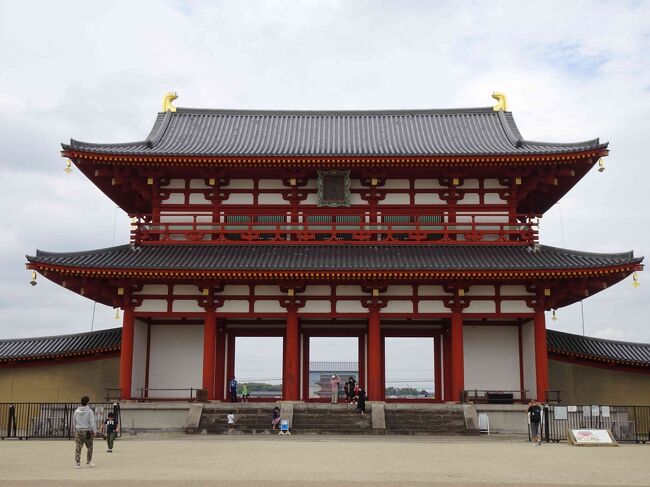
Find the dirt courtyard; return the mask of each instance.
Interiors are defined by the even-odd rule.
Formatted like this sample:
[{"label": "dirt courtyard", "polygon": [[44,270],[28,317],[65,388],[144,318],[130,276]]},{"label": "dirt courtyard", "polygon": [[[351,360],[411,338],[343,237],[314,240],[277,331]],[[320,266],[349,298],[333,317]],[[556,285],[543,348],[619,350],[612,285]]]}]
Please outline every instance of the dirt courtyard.
[{"label": "dirt courtyard", "polygon": [[37,486],[50,487],[76,485],[109,486],[119,485],[194,486],[214,485],[245,486],[384,486],[405,485],[466,486],[537,485],[644,486],[650,485],[650,445],[624,445],[614,448],[573,447],[563,443],[534,446],[519,438],[482,437],[478,438],[343,436],[188,436],[180,435],[128,435],[116,442],[114,452],[106,454],[106,444],[100,440],[95,441],[94,468],[74,469],[74,442],[62,440],[0,441],[0,485]]}]

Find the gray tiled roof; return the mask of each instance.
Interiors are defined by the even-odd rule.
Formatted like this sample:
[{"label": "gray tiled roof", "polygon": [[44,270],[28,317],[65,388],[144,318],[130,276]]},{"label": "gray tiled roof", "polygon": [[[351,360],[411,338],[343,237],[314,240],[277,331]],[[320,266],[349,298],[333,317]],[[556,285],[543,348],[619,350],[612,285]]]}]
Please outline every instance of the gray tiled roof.
[{"label": "gray tiled roof", "polygon": [[597,139],[575,143],[548,143],[523,140],[510,112],[496,111],[490,107],[467,109],[383,111],[272,111],[179,109],[175,112],[159,113],[147,140],[131,143],[109,144],[94,144],[73,140],[63,148],[111,154],[132,155],[227,156],[425,156],[448,155],[520,155],[576,152],[607,147]]},{"label": "gray tiled roof", "polygon": [[87,355],[102,352],[116,352],[120,350],[121,340],[121,328],[116,328],[91,332],[67,335],[18,339],[0,340],[0,362],[41,359]]},{"label": "gray tiled roof", "polygon": [[331,270],[497,270],[576,269],[610,267],[642,262],[643,258],[635,258],[632,252],[609,254],[581,252],[546,246],[511,246],[411,245],[405,246],[373,245],[268,245],[155,245],[134,247],[127,245],[83,252],[57,253],[38,251],[36,256],[27,256],[29,261],[69,267],[110,268],[114,269],[209,270]]},{"label": "gray tiled roof", "polygon": [[358,362],[327,362],[318,361],[314,362],[309,362],[309,372],[354,372],[358,371]]},{"label": "gray tiled roof", "polygon": [[569,356],[581,359],[605,362],[614,362],[623,365],[650,367],[650,344],[628,342],[609,340],[572,334],[547,329],[547,345],[549,353]]}]

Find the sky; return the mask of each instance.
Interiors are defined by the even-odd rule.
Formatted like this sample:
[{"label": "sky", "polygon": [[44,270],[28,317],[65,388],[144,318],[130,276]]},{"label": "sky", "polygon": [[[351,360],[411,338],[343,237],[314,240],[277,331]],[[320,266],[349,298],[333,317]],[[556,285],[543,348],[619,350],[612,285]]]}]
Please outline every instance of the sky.
[{"label": "sky", "polygon": [[[72,252],[128,243],[129,219],[77,170],[67,175],[59,144],[72,139],[95,142],[123,142],[143,139],[151,128],[165,91],[178,91],[176,106],[243,109],[407,109],[492,106],[491,92],[504,91],[525,139],[566,142],[598,138],[610,142],[611,155],[605,159],[606,172],[591,171],[541,221],[541,244],[595,252],[625,252],[650,256],[650,180],[647,143],[650,126],[650,2],[561,1],[534,2],[325,1],[136,1],[4,1],[0,2],[0,192],[3,210],[0,238],[0,338],[66,334],[119,326],[112,309],[97,304],[93,317],[93,303],[40,277],[38,286],[30,287],[25,255],[40,250]],[[547,317],[548,328],[582,334],[593,336],[650,343],[649,309],[650,279],[640,272],[641,287],[634,289],[630,278],[584,301],[558,311],[556,322]],[[352,360],[342,347],[331,346],[325,355],[332,360]]]}]

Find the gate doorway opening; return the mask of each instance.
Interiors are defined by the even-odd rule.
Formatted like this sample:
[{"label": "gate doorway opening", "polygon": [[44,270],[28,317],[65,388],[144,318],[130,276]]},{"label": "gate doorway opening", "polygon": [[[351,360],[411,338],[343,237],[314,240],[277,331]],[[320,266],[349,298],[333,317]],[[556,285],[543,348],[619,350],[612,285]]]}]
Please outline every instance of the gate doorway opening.
[{"label": "gate doorway opening", "polygon": [[344,384],[350,377],[354,377],[355,381],[359,382],[359,371],[360,341],[359,337],[312,337],[307,338],[308,343],[307,352],[307,389],[303,394],[309,400],[330,402],[332,394],[330,383],[331,375],[338,375],[340,379],[339,390],[339,402],[345,402]]},{"label": "gate doorway opening", "polygon": [[242,389],[246,383],[251,400],[274,400],[282,398],[283,341],[283,337],[261,337],[237,336],[235,340],[234,355],[234,374],[238,383],[237,390],[239,399],[242,400]]},{"label": "gate doorway opening", "polygon": [[440,400],[439,383],[439,371],[435,365],[439,354],[436,354],[436,339],[432,337],[385,337],[385,399],[390,400]]}]

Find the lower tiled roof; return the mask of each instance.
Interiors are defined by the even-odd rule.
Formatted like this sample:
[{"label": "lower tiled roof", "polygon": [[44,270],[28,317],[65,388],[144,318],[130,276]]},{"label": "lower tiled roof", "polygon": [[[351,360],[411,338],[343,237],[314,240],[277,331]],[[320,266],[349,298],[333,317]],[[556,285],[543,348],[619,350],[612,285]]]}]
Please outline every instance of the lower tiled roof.
[{"label": "lower tiled roof", "polygon": [[553,330],[547,330],[547,345],[549,353],[570,357],[576,359],[636,367],[650,368],[650,344],[617,341],[584,336],[566,333]]},{"label": "lower tiled roof", "polygon": [[0,363],[5,362],[32,360],[41,360],[90,355],[97,353],[118,352],[121,346],[121,328],[110,329],[76,334],[31,338],[0,340]]},{"label": "lower tiled roof", "polygon": [[[0,340],[0,363],[91,355],[102,352],[116,352],[120,350],[122,328],[104,330],[70,335],[18,339]],[[557,355],[582,360],[636,368],[650,368],[650,344],[615,341],[577,335],[547,329],[547,345],[550,356]],[[346,371],[356,370],[357,362],[311,362],[310,370]],[[335,364],[341,367],[328,367]]]},{"label": "lower tiled roof", "polygon": [[504,270],[573,269],[596,268],[640,263],[644,258],[635,258],[632,252],[611,254],[582,252],[540,245],[532,247],[522,246],[404,245],[215,245],[158,245],[138,246],[124,245],[103,249],[79,252],[57,253],[38,251],[36,256],[26,256],[30,262],[68,267],[124,269],[233,270],[344,270]]}]

